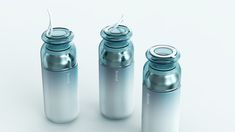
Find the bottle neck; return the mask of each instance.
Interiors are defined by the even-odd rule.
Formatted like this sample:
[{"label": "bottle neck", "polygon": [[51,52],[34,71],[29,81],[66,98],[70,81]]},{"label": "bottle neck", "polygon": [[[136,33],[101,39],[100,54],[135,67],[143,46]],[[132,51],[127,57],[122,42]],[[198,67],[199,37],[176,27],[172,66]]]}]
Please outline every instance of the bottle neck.
[{"label": "bottle neck", "polygon": [[71,43],[67,43],[56,45],[57,44],[44,43],[46,44],[46,48],[53,51],[63,51],[69,49],[71,47]]},{"label": "bottle neck", "polygon": [[172,63],[159,63],[151,62],[150,60],[149,66],[150,64],[151,68],[161,71],[168,71],[173,69],[177,66],[178,62]]},{"label": "bottle neck", "polygon": [[120,49],[121,48],[127,47],[129,44],[130,42],[131,44],[130,40],[116,41],[111,41],[103,39],[103,41],[104,45],[110,48]]}]

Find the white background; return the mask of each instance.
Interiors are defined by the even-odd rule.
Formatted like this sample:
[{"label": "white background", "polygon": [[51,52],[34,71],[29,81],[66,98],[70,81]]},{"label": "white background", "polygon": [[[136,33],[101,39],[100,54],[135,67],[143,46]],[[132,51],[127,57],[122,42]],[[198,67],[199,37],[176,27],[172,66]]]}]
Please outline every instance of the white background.
[{"label": "white background", "polygon": [[[78,0],[68,0],[64,1],[56,0],[52,1],[44,0],[0,0],[0,132],[140,132],[141,126],[141,100],[142,78],[142,67],[146,61],[145,52],[148,48],[156,44],[169,44],[174,46],[181,51],[181,55],[180,63],[182,67],[182,101],[180,127],[180,132],[235,132],[235,88],[234,84],[235,80],[235,14],[235,4],[234,0],[131,0],[121,0],[117,1],[107,0],[86,0],[82,1]],[[75,35],[74,41],[76,44],[78,52],[79,72],[79,85],[81,113],[78,119],[70,124],[59,125],[48,122],[44,115],[40,60],[41,34],[48,27],[48,16],[46,11],[49,8],[52,12],[53,26],[62,26],[71,29]],[[101,39],[99,33],[102,28],[106,26],[114,23],[120,18],[121,14],[125,14],[125,20],[123,24],[127,25],[133,30],[133,35],[132,39],[135,47],[135,79],[136,101],[136,109],[132,116],[128,119],[120,121],[111,121],[104,118],[99,114],[98,85],[98,46]]]}]

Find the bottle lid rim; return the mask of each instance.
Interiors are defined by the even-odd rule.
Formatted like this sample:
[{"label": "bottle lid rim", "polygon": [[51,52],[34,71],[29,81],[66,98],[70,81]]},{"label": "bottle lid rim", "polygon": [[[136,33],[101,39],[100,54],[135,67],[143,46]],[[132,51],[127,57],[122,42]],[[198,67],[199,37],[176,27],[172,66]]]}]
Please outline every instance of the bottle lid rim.
[{"label": "bottle lid rim", "polygon": [[47,30],[43,32],[42,37],[41,37],[44,42],[49,44],[56,45],[63,44],[71,42],[74,37],[73,33],[69,29],[62,27],[54,27],[53,30],[52,34],[50,35],[47,34]]},{"label": "bottle lid rim", "polygon": [[172,46],[168,45],[156,45],[154,46],[153,46],[147,50],[146,55],[147,59],[152,62],[156,63],[160,63],[164,64],[169,63],[173,63],[177,62],[180,57],[180,54],[178,50],[177,52],[177,49]]},{"label": "bottle lid rim", "polygon": [[101,33],[101,37],[106,40],[109,41],[124,41],[130,39],[130,38],[132,35],[132,33],[128,27],[123,25],[118,25],[117,28],[116,26],[114,30],[113,28],[115,27],[111,26],[108,26],[102,29],[100,35]]}]

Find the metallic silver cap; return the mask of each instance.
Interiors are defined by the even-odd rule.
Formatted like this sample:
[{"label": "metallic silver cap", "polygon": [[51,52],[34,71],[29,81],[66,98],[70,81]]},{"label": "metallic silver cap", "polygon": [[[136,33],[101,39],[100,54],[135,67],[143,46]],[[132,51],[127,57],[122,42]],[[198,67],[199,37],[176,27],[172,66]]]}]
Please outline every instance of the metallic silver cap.
[{"label": "metallic silver cap", "polygon": [[123,25],[118,25],[117,27],[109,26],[108,26],[103,29],[102,29],[101,33],[100,33],[103,39],[107,41],[106,45],[113,48],[121,48],[126,46],[129,44],[126,42],[122,42],[120,41],[125,41],[129,40],[132,35],[132,33],[129,28]]},{"label": "metallic silver cap", "polygon": [[48,44],[47,47],[49,50],[58,51],[65,50],[69,48],[70,46],[69,42],[70,43],[73,40],[74,36],[72,32],[69,29],[61,27],[56,27],[54,28],[53,29],[53,33],[52,31],[49,35],[47,32],[48,31],[44,31],[41,37],[43,41],[47,44]]},{"label": "metallic silver cap", "polygon": [[180,53],[174,47],[167,45],[156,45],[147,50],[146,55],[147,59],[151,62],[151,66],[155,69],[162,70],[168,70],[174,68],[177,62],[180,57]]}]

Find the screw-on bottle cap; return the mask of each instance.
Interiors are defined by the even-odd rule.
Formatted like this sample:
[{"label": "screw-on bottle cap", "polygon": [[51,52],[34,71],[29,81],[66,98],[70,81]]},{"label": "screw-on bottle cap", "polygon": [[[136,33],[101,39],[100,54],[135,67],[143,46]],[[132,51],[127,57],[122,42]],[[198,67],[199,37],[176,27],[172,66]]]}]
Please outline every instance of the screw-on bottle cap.
[{"label": "screw-on bottle cap", "polygon": [[132,35],[132,33],[128,27],[123,25],[119,25],[117,26],[108,26],[103,29],[102,29],[101,33],[100,33],[103,39],[107,41],[107,46],[115,48],[119,48],[124,47],[128,45],[128,43],[124,42],[121,41],[125,41],[129,40]]},{"label": "screw-on bottle cap", "polygon": [[146,55],[147,59],[151,62],[153,63],[153,67],[160,70],[164,70],[171,69],[175,67],[175,63],[177,62],[180,57],[180,53],[174,47],[167,45],[156,45],[147,50]]},{"label": "screw-on bottle cap", "polygon": [[72,32],[72,31],[69,30],[69,29],[61,27],[56,27],[52,29],[54,30],[49,34],[48,35],[47,31],[43,32],[42,37],[41,37],[43,41],[44,41],[47,45],[48,43],[47,48],[51,50],[65,50],[69,48],[70,46],[69,42],[70,43],[73,40],[74,36]]}]

